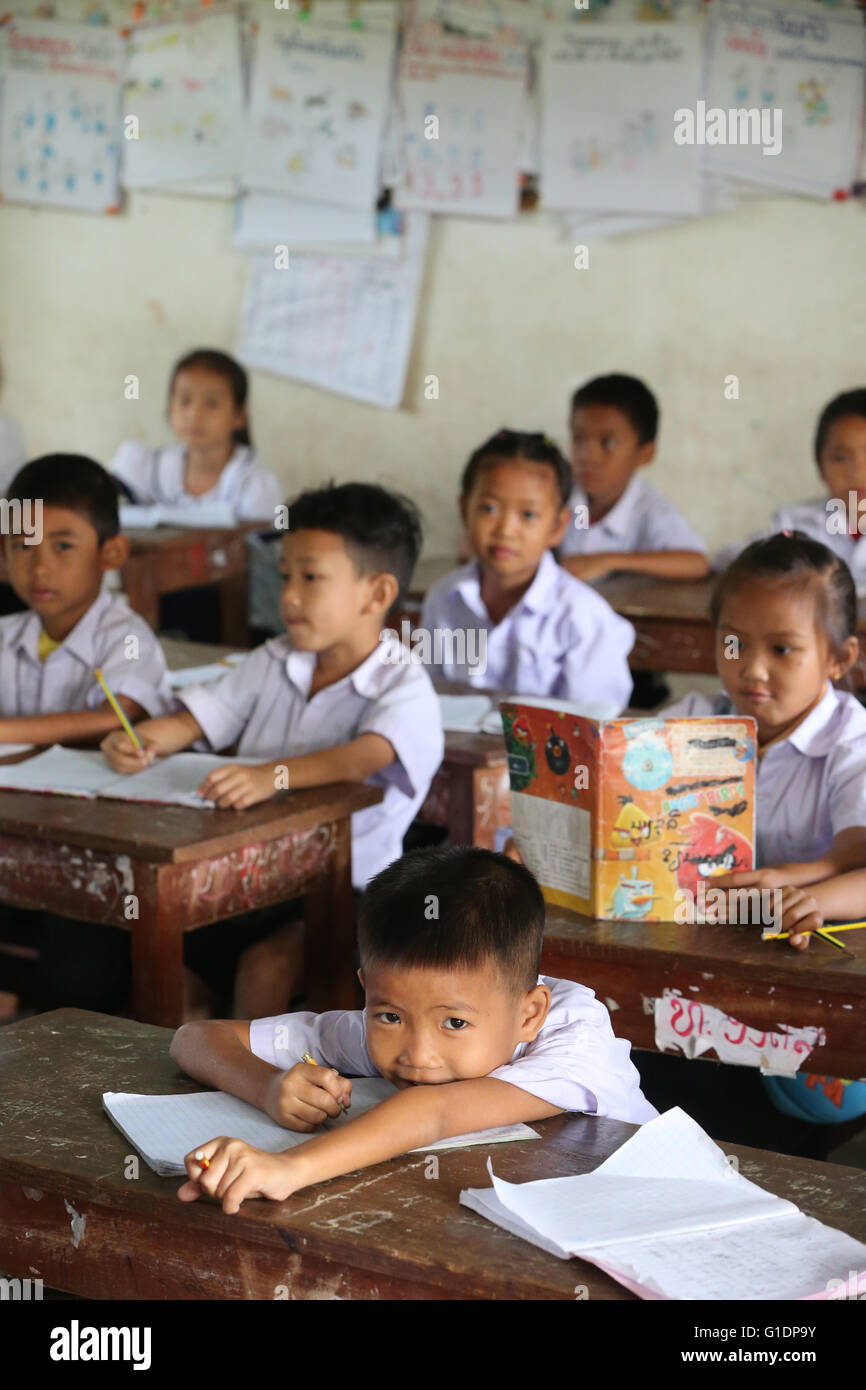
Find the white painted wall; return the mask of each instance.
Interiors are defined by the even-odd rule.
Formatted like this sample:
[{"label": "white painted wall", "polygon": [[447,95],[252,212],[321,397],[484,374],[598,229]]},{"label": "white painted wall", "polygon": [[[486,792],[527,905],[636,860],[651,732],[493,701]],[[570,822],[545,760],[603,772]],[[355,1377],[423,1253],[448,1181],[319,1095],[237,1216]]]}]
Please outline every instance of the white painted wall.
[{"label": "white painted wall", "polygon": [[[810,445],[817,411],[835,392],[866,381],[866,213],[862,204],[782,198],[756,201],[736,213],[590,247],[590,269],[575,271],[571,247],[549,215],[527,214],[507,225],[448,218],[434,224],[404,407],[386,411],[259,372],[252,377],[252,423],[259,448],[288,491],[328,478],[380,480],[410,492],[424,511],[429,555],[453,549],[458,533],[454,492],[470,449],[500,425],[544,430],[565,443],[568,393],[589,374],[621,369],[644,377],[661,399],[662,421],[658,458],[649,475],[714,545],[754,528],[781,499],[814,494],[817,489]],[[0,208],[0,344],[5,380],[1,406],[22,425],[32,454],[58,449],[88,452],[107,463],[121,439],[168,440],[163,414],[167,375],[174,357],[196,345],[235,347],[244,283],[244,258],[231,248],[231,205],[147,194],[130,197],[125,215],[107,218],[13,207]],[[125,401],[122,380],[131,372],[141,379],[141,400]],[[722,379],[731,372],[740,376],[740,401],[725,401]],[[425,401],[422,379],[431,372],[440,376],[440,400]]]}]

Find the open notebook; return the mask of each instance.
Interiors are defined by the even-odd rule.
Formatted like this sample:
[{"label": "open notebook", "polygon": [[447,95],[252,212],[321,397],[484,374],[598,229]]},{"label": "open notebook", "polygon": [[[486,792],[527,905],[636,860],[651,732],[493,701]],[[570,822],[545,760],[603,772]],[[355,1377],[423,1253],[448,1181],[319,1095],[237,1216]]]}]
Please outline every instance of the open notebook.
[{"label": "open notebook", "polygon": [[[238,1138],[271,1154],[302,1144],[313,1135],[286,1130],[254,1106],[223,1092],[200,1092],[183,1095],[146,1095],[127,1093],[103,1093],[103,1106],[116,1126],[158,1176],[184,1175],[184,1156],[201,1144],[220,1135]],[[446,1138],[416,1151],[426,1153],[473,1145],[539,1138],[538,1133],[523,1123]],[[353,1079],[351,1108],[348,1114],[327,1122],[323,1129],[343,1126],[396,1092],[396,1088],[383,1077]]]},{"label": "open notebook", "polygon": [[120,524],[123,529],[150,529],[163,525],[180,528],[234,528],[237,524],[235,511],[231,503],[216,501],[187,507],[158,504],[150,505],[120,504]]},{"label": "open notebook", "polygon": [[502,1227],[561,1258],[580,1256],[644,1298],[688,1300],[794,1300],[832,1297],[827,1287],[861,1269],[861,1289],[866,1294],[866,1245],[804,1214],[792,1203],[768,1193],[735,1171],[702,1128],[678,1107],[647,1123],[591,1174],[514,1184],[496,1178],[488,1159],[493,1188],[462,1190],[459,1201]]},{"label": "open notebook", "polygon": [[101,797],[207,808],[214,804],[197,796],[197,789],[211,770],[233,762],[248,763],[249,759],[194,753],[179,753],[158,760],[143,771],[129,775],[113,773],[100,752],[71,749],[55,745],[36,757],[20,763],[0,766],[0,788],[11,788],[89,798]]}]

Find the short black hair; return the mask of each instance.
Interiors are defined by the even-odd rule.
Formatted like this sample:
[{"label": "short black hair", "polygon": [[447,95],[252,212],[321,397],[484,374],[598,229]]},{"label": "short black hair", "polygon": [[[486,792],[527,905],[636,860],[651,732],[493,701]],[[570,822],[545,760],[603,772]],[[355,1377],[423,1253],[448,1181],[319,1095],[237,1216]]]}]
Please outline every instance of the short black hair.
[{"label": "short black hair", "polygon": [[730,592],[757,579],[784,582],[798,589],[814,584],[817,598],[817,618],[826,632],[833,651],[839,653],[847,639],[857,635],[857,599],[855,583],[847,564],[825,545],[798,531],[777,533],[748,545],[717,579],[711,599],[710,612],[713,625],[718,625],[723,602]]},{"label": "short black hair", "polygon": [[847,416],[855,415],[866,419],[866,387],[852,389],[837,396],[825,406],[819,418],[814,439],[814,449],[815,459],[820,468],[822,453],[832,426],[836,421]]},{"label": "short black hair", "polygon": [[517,993],[535,986],[539,971],[545,915],[544,901],[539,885],[528,869],[507,857],[485,849],[446,845],[410,851],[375,876],[369,883],[361,901],[358,938],[362,968],[368,965],[440,968],[458,967],[475,968],[494,961],[510,989]]},{"label": "short black hair", "polygon": [[86,518],[96,531],[99,547],[119,532],[118,492],[113,478],[102,465],[85,455],[57,453],[38,457],[22,467],[12,480],[6,492],[7,500],[41,500],[43,505],[66,508]]},{"label": "short black hair", "polygon": [[567,506],[574,482],[570,466],[554,442],[541,432],[521,432],[503,428],[487,440],[473,452],[464,469],[461,484],[461,495],[465,498],[471,493],[479,476],[491,464],[500,459],[523,459],[529,462],[544,464],[553,470],[561,504]]},{"label": "short black hair", "polygon": [[396,577],[399,587],[396,603],[402,599],[409,584],[421,549],[423,534],[419,513],[413,503],[406,497],[377,485],[355,482],[339,485],[331,482],[321,487],[304,491],[288,502],[288,532],[316,529],[341,535],[361,574],[384,571]]},{"label": "short black hair", "polygon": [[[235,407],[240,410],[247,405],[249,392],[248,376],[244,368],[230,355],[216,349],[198,348],[178,360],[173,367],[169,385],[169,406],[177,375],[186,370],[204,370],[225,377],[231,390]],[[233,431],[233,439],[236,444],[252,446],[251,428],[248,415],[246,424]]]},{"label": "short black hair", "polygon": [[603,405],[616,408],[628,419],[638,437],[639,445],[654,442],[658,432],[660,413],[656,397],[640,379],[626,374],[611,374],[594,378],[574,391],[571,403],[571,415],[582,406]]}]

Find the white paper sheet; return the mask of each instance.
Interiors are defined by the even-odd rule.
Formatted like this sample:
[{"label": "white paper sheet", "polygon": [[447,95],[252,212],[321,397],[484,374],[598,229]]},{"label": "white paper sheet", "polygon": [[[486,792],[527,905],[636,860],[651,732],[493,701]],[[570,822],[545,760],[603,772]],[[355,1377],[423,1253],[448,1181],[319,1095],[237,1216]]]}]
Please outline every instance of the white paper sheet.
[{"label": "white paper sheet", "polygon": [[[284,1129],[263,1112],[237,1098],[221,1092],[200,1092],[191,1094],[154,1096],[126,1093],[103,1093],[103,1105],[112,1120],[155,1172],[164,1177],[185,1174],[184,1156],[201,1144],[220,1135],[235,1137],[267,1152],[277,1153],[306,1142],[312,1135]],[[330,1129],[344,1126],[397,1091],[385,1078],[353,1079],[350,1112],[322,1127]],[[427,1153],[482,1143],[500,1143],[541,1137],[523,1123],[444,1139],[414,1152]]]},{"label": "white paper sheet", "polygon": [[698,147],[675,144],[673,110],[694,105],[699,94],[702,56],[702,31],[699,25],[685,24],[557,25],[544,30],[540,60],[542,147],[541,191],[544,207],[634,213],[697,213],[702,209]]},{"label": "white paper sheet", "polygon": [[493,1188],[461,1191],[461,1203],[562,1258],[579,1254],[645,1296],[684,1299],[796,1299],[827,1296],[830,1281],[866,1267],[866,1245],[801,1213],[792,1202],[772,1196],[734,1170],[716,1144],[678,1107],[647,1123],[593,1173],[514,1185],[497,1178],[488,1159]]},{"label": "white paper sheet", "polygon": [[381,140],[390,97],[395,36],[369,29],[336,32],[314,21],[300,22],[283,12],[265,11],[261,14],[243,156],[243,183],[248,187],[372,211],[377,198]]},{"label": "white paper sheet", "polygon": [[232,503],[215,501],[187,507],[156,504],[149,506],[122,503],[119,508],[121,529],[152,529],[162,525],[183,528],[233,529],[238,522]]},{"label": "white paper sheet", "polygon": [[111,30],[99,26],[59,24],[53,21],[23,19],[10,22],[5,35],[5,66],[0,117],[0,192],[5,201],[96,212],[117,211],[119,202],[120,84],[123,56],[123,42]]},{"label": "white paper sheet", "polygon": [[362,258],[338,258],[301,254],[291,256],[288,270],[276,270],[273,257],[252,257],[238,355],[247,366],[274,372],[377,405],[396,408],[402,400],[422,275],[428,218],[418,213],[406,217],[405,253],[399,260],[382,261]]},{"label": "white paper sheet", "polygon": [[702,150],[708,166],[746,179],[818,196],[831,196],[836,189],[847,189],[857,177],[862,133],[864,69],[866,62],[866,34],[861,15],[829,12],[804,5],[765,4],[752,0],[714,0],[708,38],[706,108],[782,111],[781,152],[765,156],[761,144],[705,145]]},{"label": "white paper sheet", "polygon": [[197,753],[179,753],[160,759],[141,772],[126,775],[113,773],[100,752],[70,749],[56,745],[24,763],[0,766],[0,787],[91,798],[95,797],[188,806],[199,809],[209,809],[213,804],[198,797],[196,791],[211,770],[233,763],[249,764],[249,759]]},{"label": "white paper sheet", "polygon": [[663,996],[653,1000],[655,1046],[658,1051],[676,1050],[692,1060],[712,1051],[720,1061],[728,1064],[754,1066],[767,1075],[794,1076],[816,1047],[824,1043],[826,1036],[823,1027],[778,1025],[772,1031],[749,1027],[713,1006],[691,997],[682,997],[677,991],[665,990]]},{"label": "white paper sheet", "polygon": [[490,698],[484,695],[458,694],[438,694],[443,730],[447,732],[483,732],[502,735],[502,721],[498,709]]},{"label": "white paper sheet", "polygon": [[169,682],[173,691],[185,688],[190,685],[206,683],[222,677],[232,668],[242,664],[247,658],[248,653],[234,653],[228,655],[217,662],[174,670],[169,670]]},{"label": "white paper sheet", "polygon": [[519,154],[526,111],[528,52],[524,45],[488,43],[469,38],[429,38],[416,28],[406,33],[399,64],[398,95],[402,118],[404,179],[395,196],[401,208],[502,218],[516,215],[519,206]]},{"label": "white paper sheet", "polygon": [[185,181],[231,178],[239,174],[243,116],[240,33],[236,14],[204,14],[193,20],[138,30],[131,35],[124,84],[124,115],[138,117],[140,138],[123,140],[123,183],[130,188],[182,185]]},{"label": "white paper sheet", "polygon": [[274,246],[284,244],[293,249],[314,243],[336,244],[345,243],[367,248],[376,245],[376,218],[373,210],[349,208],[268,193],[250,192],[238,200],[234,233],[234,244],[238,250],[273,250]]}]

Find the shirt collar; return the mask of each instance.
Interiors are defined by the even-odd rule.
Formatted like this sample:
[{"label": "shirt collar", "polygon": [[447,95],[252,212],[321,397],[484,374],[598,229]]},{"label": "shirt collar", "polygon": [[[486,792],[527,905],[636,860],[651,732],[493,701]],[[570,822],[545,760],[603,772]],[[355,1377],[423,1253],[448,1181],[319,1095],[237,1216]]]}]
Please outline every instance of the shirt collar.
[{"label": "shirt collar", "polygon": [[828,682],[827,687],[822,697],[806,717],[794,730],[786,741],[792,744],[799,752],[812,757],[825,757],[830,752],[837,742],[836,732],[827,728],[840,702],[839,692]]},{"label": "shirt collar", "polygon": [[[373,699],[381,693],[384,679],[388,671],[408,657],[401,657],[401,650],[409,652],[393,633],[383,637],[371,653],[355,669],[326,689],[335,690],[347,683],[351,684],[361,698]],[[267,645],[273,655],[284,664],[288,678],[305,700],[308,699],[316,664],[316,653],[294,649],[289,636],[269,640]]]},{"label": "shirt collar", "polygon": [[[550,551],[546,551],[543,555],[531,584],[515,606],[533,611],[545,611],[549,608],[552,595],[561,573],[560,568]],[[457,571],[451,593],[461,596],[469,607],[479,615],[489,618],[481,598],[481,574],[479,562],[474,561]]]},{"label": "shirt collar", "polygon": [[[107,590],[103,590],[74,627],[55,650],[63,650],[80,660],[84,665],[92,668],[95,648],[94,632],[101,621],[107,608],[113,601],[113,595]],[[42,618],[35,612],[29,611],[21,616],[20,625],[13,632],[10,644],[34,662],[38,662],[38,640],[43,627]],[[50,653],[46,660],[50,661],[54,653]]]},{"label": "shirt collar", "polygon": [[[600,521],[593,523],[595,527],[602,528],[613,535],[626,539],[633,533],[633,520],[635,511],[640,502],[644,487],[643,480],[633,474],[621,496],[607,514]],[[584,491],[576,486],[569,501],[572,508],[579,503],[588,507],[588,499]]]}]

